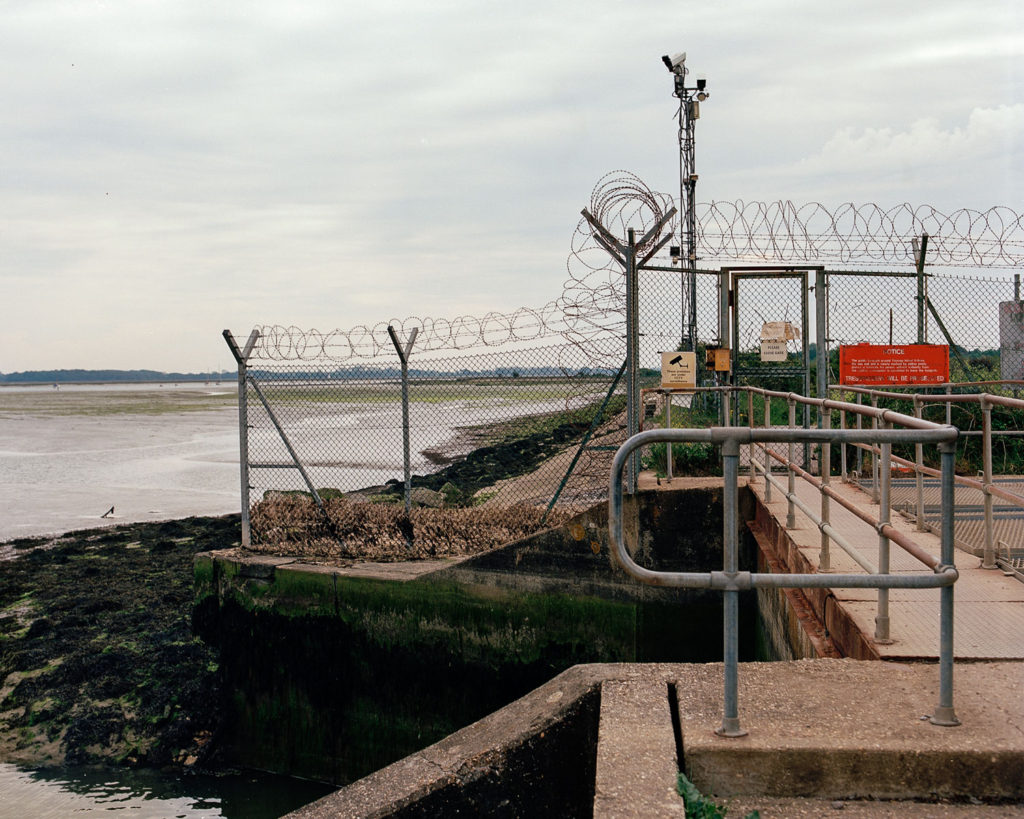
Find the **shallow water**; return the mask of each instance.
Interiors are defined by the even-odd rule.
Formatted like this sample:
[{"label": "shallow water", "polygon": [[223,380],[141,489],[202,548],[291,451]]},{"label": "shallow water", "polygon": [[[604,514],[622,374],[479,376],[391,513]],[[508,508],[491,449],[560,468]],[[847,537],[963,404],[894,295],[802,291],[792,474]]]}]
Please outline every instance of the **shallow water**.
[{"label": "shallow water", "polygon": [[[127,523],[160,521],[192,516],[237,513],[241,505],[237,400],[234,384],[231,383],[63,385],[57,390],[51,385],[0,388],[0,541]],[[354,490],[403,478],[401,412],[399,402],[366,403],[318,403],[309,418],[292,418],[289,432],[316,486]],[[422,451],[450,447],[459,427],[509,419],[511,400],[517,416],[556,410],[565,403],[556,399],[535,400],[526,392],[522,400],[486,398],[439,402],[417,408],[411,431],[412,472],[425,473],[438,468]],[[253,461],[290,462],[290,456],[270,423],[250,429],[250,456]],[[255,501],[268,489],[306,489],[297,469],[254,469],[249,475]],[[321,451],[325,439],[333,446]]]},{"label": "shallow water", "polygon": [[[119,412],[87,414],[96,410],[89,406],[81,413],[36,412],[5,390],[0,397],[6,400],[0,423],[0,540],[55,533],[119,523],[154,521],[198,515],[226,514],[239,511],[237,413],[228,402],[229,394],[217,399],[222,406],[208,410],[143,414]],[[107,397],[124,396],[124,388],[107,390]],[[40,401],[51,398],[45,394],[37,396]],[[113,515],[102,517],[113,506]]]},{"label": "shallow water", "polygon": [[24,771],[13,765],[0,763],[0,819],[31,817],[61,819],[70,816],[95,816],[114,813],[142,819],[225,817],[232,819],[275,819],[332,791],[331,786],[261,773],[243,773],[224,776],[174,775],[159,772],[70,767],[43,771]]}]

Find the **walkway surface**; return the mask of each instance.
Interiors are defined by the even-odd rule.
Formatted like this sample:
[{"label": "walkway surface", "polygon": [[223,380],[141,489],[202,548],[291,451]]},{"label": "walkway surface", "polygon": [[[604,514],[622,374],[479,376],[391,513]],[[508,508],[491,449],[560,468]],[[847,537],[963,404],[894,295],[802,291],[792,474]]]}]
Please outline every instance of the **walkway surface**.
[{"label": "walkway surface", "polygon": [[[956,660],[1010,659],[1024,661],[1024,584],[1000,569],[982,569],[980,558],[957,549],[954,560],[960,575],[954,587],[955,610],[954,653]],[[882,659],[925,659],[938,657],[939,590],[889,590],[890,644],[874,644]],[[879,540],[877,532],[839,504],[831,502],[831,523],[867,561],[878,564]],[[866,638],[874,639],[878,592],[870,589],[833,589],[836,598],[851,615]],[[797,508],[796,525],[788,530],[801,552],[814,567],[819,567],[821,534],[816,525]],[[914,522],[894,511],[891,524],[936,557],[940,555],[940,538],[929,532],[916,532]],[[879,507],[868,494],[855,486],[833,479],[831,488],[878,519]],[[895,572],[930,571],[893,543],[890,548],[890,568]],[[830,549],[831,570],[838,573],[860,573],[864,572],[843,550],[833,544]],[[820,510],[820,495],[814,487],[798,478],[795,494],[814,511]],[[788,503],[775,487],[768,507],[779,522],[785,523]],[[764,482],[761,478],[749,486],[760,499],[764,500]]]}]

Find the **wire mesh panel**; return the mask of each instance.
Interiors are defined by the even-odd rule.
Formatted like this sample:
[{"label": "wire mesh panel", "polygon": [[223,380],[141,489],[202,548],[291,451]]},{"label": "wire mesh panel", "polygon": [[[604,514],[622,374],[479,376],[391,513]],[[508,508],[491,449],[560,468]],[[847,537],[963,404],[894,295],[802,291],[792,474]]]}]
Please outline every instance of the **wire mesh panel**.
[{"label": "wire mesh panel", "polygon": [[[411,499],[416,508],[449,509],[448,528],[454,525],[456,510],[520,510],[514,527],[505,526],[504,536],[521,536],[550,518],[549,505],[561,514],[604,499],[611,453],[624,439],[622,384],[617,371],[592,367],[575,344],[561,344],[447,358],[410,357],[407,384]],[[254,547],[286,543],[325,544],[337,537],[338,520],[353,502],[399,508],[405,493],[405,472],[401,362],[396,352],[353,365],[337,366],[328,361],[293,363],[266,361],[268,350],[257,345],[247,378],[249,499]]]},{"label": "wire mesh panel", "polygon": [[[956,381],[987,380],[1000,378],[997,356],[980,354],[997,352],[1001,345],[999,322],[1000,303],[1014,300],[1014,284],[1012,279],[941,276],[928,276],[923,291],[923,338],[918,337],[919,286],[915,275],[888,273],[829,273],[828,338],[833,349],[842,344],[870,343],[877,344],[911,344],[919,342],[950,345],[950,379]],[[838,373],[830,372],[830,378],[835,379]]]},{"label": "wire mesh panel", "polygon": [[862,343],[885,344],[917,344],[917,278],[910,276],[830,273],[828,285],[829,302],[828,311],[828,336],[833,345]]},{"label": "wire mesh panel", "polygon": [[999,303],[1014,300],[1014,282],[1006,278],[940,277],[928,278],[927,293],[931,307],[928,312],[928,341],[934,343],[952,343],[967,350],[994,350],[1000,347],[999,324]]},{"label": "wire mesh panel", "polygon": [[[807,304],[807,282],[805,273],[767,273],[733,272],[733,355],[737,384],[751,384],[772,389],[806,392],[809,369],[806,351],[809,323]],[[763,347],[764,342],[774,345],[770,351]]]}]

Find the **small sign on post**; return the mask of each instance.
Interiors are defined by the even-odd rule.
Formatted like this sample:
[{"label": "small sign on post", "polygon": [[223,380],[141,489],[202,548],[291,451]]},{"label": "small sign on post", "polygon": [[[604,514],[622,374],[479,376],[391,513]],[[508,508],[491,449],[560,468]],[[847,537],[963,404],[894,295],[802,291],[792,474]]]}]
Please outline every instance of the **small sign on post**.
[{"label": "small sign on post", "polygon": [[692,352],[661,352],[662,364],[662,389],[668,389],[691,390],[696,388],[696,354]]}]

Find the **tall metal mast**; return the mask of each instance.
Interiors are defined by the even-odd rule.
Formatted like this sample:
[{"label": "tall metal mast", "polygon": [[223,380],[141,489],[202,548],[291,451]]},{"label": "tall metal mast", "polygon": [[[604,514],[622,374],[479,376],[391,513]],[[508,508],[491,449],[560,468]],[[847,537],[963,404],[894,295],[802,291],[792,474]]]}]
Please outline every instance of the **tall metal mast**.
[{"label": "tall metal mast", "polygon": [[681,301],[682,309],[682,320],[680,348],[684,350],[696,350],[697,337],[696,282],[697,277],[695,191],[698,176],[695,169],[695,143],[694,139],[695,123],[700,114],[699,104],[708,98],[705,79],[699,77],[693,86],[687,86],[686,52],[670,57],[666,55],[661,58],[674,78],[673,96],[679,100],[678,118],[679,126],[678,134],[680,155],[680,247],[684,249]]}]

